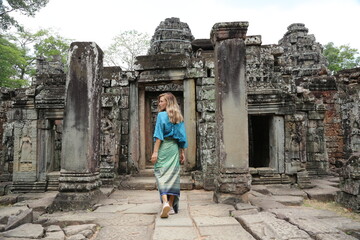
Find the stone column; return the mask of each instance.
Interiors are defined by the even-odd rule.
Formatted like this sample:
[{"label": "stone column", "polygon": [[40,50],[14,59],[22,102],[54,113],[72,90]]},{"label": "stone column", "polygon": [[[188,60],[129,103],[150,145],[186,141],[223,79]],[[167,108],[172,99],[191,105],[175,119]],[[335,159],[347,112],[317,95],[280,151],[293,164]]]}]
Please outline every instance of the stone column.
[{"label": "stone column", "polygon": [[248,22],[228,22],[214,24],[211,34],[211,38],[214,45],[215,53],[215,64],[216,106],[216,154],[219,174],[215,180],[215,187],[214,200],[218,202],[230,204],[246,200],[244,194],[250,190],[251,178],[248,167],[248,122],[247,99],[245,68],[246,64],[245,40],[248,24]]},{"label": "stone column", "polygon": [[130,84],[129,102],[130,106],[129,110],[130,114],[129,130],[130,134],[129,139],[129,150],[127,166],[127,172],[130,173],[136,172],[139,168],[140,150],[140,143],[139,120],[139,100],[138,85],[136,81],[131,81]]},{"label": "stone column", "polygon": [[69,69],[66,81],[65,110],[63,128],[61,171],[59,181],[59,193],[54,202],[54,206],[55,210],[63,210],[86,209],[98,201],[101,194],[99,188],[101,184],[99,175],[100,149],[100,128],[101,124],[100,107],[101,86],[103,63],[103,52],[94,42],[73,42],[70,47]]},{"label": "stone column", "polygon": [[184,83],[184,120],[185,124],[188,143],[188,147],[186,151],[186,158],[187,160],[185,164],[187,170],[195,169],[196,165],[196,145],[197,147],[196,138],[196,104],[195,83],[195,79],[185,79],[183,85]]}]

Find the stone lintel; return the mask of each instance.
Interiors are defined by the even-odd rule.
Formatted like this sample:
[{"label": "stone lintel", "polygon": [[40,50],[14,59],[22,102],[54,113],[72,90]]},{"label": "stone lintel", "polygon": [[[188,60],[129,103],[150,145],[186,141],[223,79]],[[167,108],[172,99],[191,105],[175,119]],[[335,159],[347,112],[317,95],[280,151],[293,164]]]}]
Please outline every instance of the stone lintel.
[{"label": "stone lintel", "polygon": [[185,77],[187,72],[186,69],[164,69],[162,70],[144,71],[140,73],[138,81],[139,83],[156,82],[162,82],[167,81],[165,82],[183,80]]},{"label": "stone lintel", "polygon": [[196,39],[191,43],[193,51],[197,51],[198,49],[207,50],[212,50],[213,52],[214,48],[213,45],[210,39]]},{"label": "stone lintel", "polygon": [[190,58],[184,54],[157,54],[159,55],[155,55],[137,56],[136,61],[135,70],[141,71],[145,70],[164,69],[174,69],[185,68],[189,66],[190,62]]},{"label": "stone lintel", "polygon": [[231,174],[245,174],[249,173],[249,169],[247,168],[220,168],[220,173]]},{"label": "stone lintel", "polygon": [[223,41],[223,40],[235,38],[240,38],[244,40],[245,40],[247,31],[249,24],[248,22],[244,21],[242,22],[228,22],[216,23],[213,27],[211,33],[211,39],[213,44],[215,45],[215,42]]}]

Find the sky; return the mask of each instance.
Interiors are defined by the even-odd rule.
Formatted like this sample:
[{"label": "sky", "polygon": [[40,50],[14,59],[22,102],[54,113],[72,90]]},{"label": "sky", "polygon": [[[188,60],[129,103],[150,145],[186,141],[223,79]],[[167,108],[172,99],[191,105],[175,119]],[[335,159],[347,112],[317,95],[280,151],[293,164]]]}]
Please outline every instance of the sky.
[{"label": "sky", "polygon": [[104,51],[110,45],[114,37],[122,31],[134,29],[141,32],[146,32],[151,37],[159,23],[169,17],[177,17],[188,24],[195,39],[209,38],[211,30],[214,24],[219,22],[248,21],[249,25],[247,35],[261,35],[263,44],[277,44],[286,32],[288,26],[294,23],[304,23],[309,30],[309,34],[314,34],[317,42],[324,44],[332,41],[337,46],[348,44],[353,48],[360,50],[360,0],[221,0],[183,0],[179,1],[163,0],[133,0],[129,1],[109,0],[50,0],[47,6],[39,11],[34,18],[16,15],[16,19],[24,25],[26,29],[34,31],[43,28],[52,28],[63,37],[79,41],[95,41]]}]

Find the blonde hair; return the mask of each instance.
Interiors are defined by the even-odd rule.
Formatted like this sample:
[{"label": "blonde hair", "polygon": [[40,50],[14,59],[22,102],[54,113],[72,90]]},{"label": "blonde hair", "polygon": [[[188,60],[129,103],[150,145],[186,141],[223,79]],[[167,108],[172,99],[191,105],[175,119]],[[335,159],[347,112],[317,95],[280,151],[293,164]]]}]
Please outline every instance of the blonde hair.
[{"label": "blonde hair", "polygon": [[[166,112],[167,112],[171,123],[177,124],[183,121],[183,117],[181,113],[180,108],[177,102],[176,98],[172,93],[168,92],[166,93],[160,94],[158,97],[158,102],[159,102],[161,97],[165,97],[164,98],[166,102]],[[158,106],[158,111],[160,111],[159,107]]]}]

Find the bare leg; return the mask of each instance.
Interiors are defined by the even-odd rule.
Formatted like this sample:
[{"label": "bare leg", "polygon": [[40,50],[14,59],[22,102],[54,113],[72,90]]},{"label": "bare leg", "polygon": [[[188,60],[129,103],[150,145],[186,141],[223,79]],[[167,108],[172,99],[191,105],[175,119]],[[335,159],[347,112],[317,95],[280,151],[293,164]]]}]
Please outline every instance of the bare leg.
[{"label": "bare leg", "polygon": [[168,198],[167,195],[162,195],[161,198],[162,196],[163,205],[162,210],[160,216],[162,218],[167,218],[169,216],[169,212],[171,208],[170,207],[168,202]]},{"label": "bare leg", "polygon": [[170,195],[169,198],[169,203],[170,207],[173,207],[174,199],[175,199],[174,195]]},{"label": "bare leg", "polygon": [[163,203],[164,203],[168,202],[168,198],[166,194],[165,194],[161,196],[162,198]]}]

